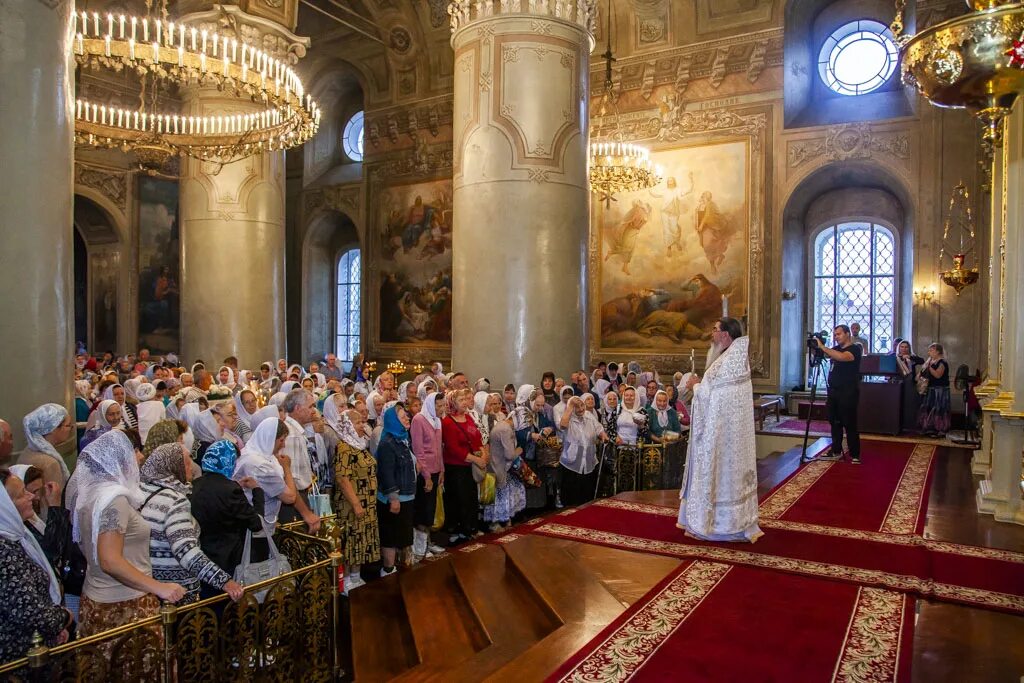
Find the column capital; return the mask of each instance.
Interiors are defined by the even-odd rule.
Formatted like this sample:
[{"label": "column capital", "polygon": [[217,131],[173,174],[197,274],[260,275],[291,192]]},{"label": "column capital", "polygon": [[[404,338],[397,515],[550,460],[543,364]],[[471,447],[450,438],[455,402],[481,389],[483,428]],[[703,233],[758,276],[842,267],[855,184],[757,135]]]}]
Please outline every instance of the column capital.
[{"label": "column capital", "polygon": [[[297,35],[277,21],[261,14],[252,14],[245,11],[237,5],[223,5],[215,4],[209,9],[189,13],[180,18],[181,23],[216,31],[222,34],[234,35],[239,41],[261,49],[275,58],[293,66],[304,56],[311,43],[310,38]],[[261,0],[267,5],[276,0]],[[255,5],[256,0],[247,4]]]},{"label": "column capital", "polygon": [[591,50],[593,46],[593,33],[596,16],[596,0],[453,0],[448,7],[452,35],[454,40],[455,34],[484,20],[501,16],[509,17],[513,16],[530,17],[537,19],[559,20],[578,25],[590,38]]}]

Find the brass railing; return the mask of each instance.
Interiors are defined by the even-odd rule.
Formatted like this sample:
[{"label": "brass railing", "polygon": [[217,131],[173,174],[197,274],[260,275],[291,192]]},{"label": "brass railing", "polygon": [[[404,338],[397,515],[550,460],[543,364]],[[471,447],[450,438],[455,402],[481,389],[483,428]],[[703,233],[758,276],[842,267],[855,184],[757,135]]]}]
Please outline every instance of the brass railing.
[{"label": "brass railing", "polygon": [[[247,586],[243,598],[235,604],[225,594],[181,607],[163,604],[161,614],[52,648],[44,647],[38,639],[26,657],[0,666],[0,679],[33,683],[76,681],[87,683],[151,683],[243,681],[337,681],[343,674],[339,645],[340,595],[338,581],[342,558],[331,539],[311,536],[291,528],[279,528],[275,536],[279,546],[292,564],[293,570],[275,578]],[[267,590],[262,604],[255,596]]]},{"label": "brass railing", "polygon": [[620,492],[680,488],[689,435],[684,433],[680,439],[665,443],[652,443],[640,441],[635,445],[609,443],[599,447],[602,459],[601,475],[598,484],[598,496],[613,496]]}]

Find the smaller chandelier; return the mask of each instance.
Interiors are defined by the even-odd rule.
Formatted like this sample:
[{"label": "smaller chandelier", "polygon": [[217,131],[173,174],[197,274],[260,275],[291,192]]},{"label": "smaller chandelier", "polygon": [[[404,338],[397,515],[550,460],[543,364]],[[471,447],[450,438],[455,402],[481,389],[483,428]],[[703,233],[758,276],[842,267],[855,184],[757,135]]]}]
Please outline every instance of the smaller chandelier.
[{"label": "smaller chandelier", "polygon": [[651,161],[649,152],[646,148],[634,144],[618,142],[596,142],[590,144],[589,163],[589,175],[591,191],[599,194],[604,201],[610,201],[615,194],[623,192],[631,192],[656,186],[662,179],[662,170]]},{"label": "smaller chandelier", "polygon": [[96,147],[137,151],[142,156],[186,155],[200,160],[224,163],[264,151],[285,150],[302,144],[316,133],[322,114],[305,88],[293,69],[264,52],[226,36],[157,19],[82,12],[74,14],[73,54],[79,66],[120,72],[124,69],[146,79],[180,88],[190,85],[212,86],[245,102],[257,102],[262,109],[242,114],[187,116],[171,111],[160,111],[144,106],[132,110],[78,99],[75,106],[75,142]]},{"label": "smaller chandelier", "polygon": [[400,360],[394,360],[396,361],[389,362],[387,366],[387,370],[396,376],[402,376],[406,371],[406,366],[404,362]]},{"label": "smaller chandelier", "polygon": [[[971,211],[969,193],[961,181],[953,190],[950,197],[948,211],[944,226],[943,240],[939,256],[940,269],[947,252],[952,252],[949,256],[953,267],[939,272],[942,282],[953,288],[958,296],[964,288],[975,283],[979,278],[979,268],[966,266],[967,255],[974,249],[975,232],[973,219]],[[951,238],[951,231],[957,232]]]}]

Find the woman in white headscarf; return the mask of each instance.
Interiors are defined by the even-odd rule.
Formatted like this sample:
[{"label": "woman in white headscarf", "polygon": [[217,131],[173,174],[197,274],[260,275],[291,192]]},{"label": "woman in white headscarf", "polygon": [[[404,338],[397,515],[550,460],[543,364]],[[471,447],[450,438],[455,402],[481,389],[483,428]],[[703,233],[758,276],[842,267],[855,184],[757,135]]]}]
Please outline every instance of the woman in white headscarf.
[{"label": "woman in white headscarf", "polygon": [[378,391],[374,390],[369,395],[366,400],[366,404],[368,412],[367,423],[375,428],[379,419],[383,412],[386,399]]},{"label": "woman in white headscarf", "polygon": [[160,600],[176,602],[186,594],[181,585],[156,581],[152,576],[149,548],[151,530],[139,511],[145,499],[140,487],[139,461],[142,457],[122,431],[113,430],[99,437],[80,454],[77,467],[68,485],[67,502],[72,514],[73,538],[79,545],[88,562],[80,609],[80,635],[85,636],[159,614]]},{"label": "woman in white headscarf", "polygon": [[616,420],[616,443],[622,445],[636,445],[639,440],[648,440],[649,435],[647,417],[640,403],[636,389],[628,385],[623,391],[621,409]]},{"label": "woman in white headscarf", "polygon": [[408,391],[409,388],[412,383],[411,381],[404,381],[399,385],[398,392],[398,400],[404,403],[409,400]]},{"label": "woman in white headscarf", "polygon": [[569,398],[573,396],[573,388],[567,384],[559,390],[559,402],[552,407],[552,414],[553,420],[561,436],[561,429],[557,427],[560,423],[562,415],[567,408]]},{"label": "woman in white headscarf", "polygon": [[144,443],[150,428],[158,422],[166,418],[166,408],[161,400],[156,399],[156,386],[147,383],[138,387],[137,392],[140,402],[136,407],[138,418],[138,428],[141,439]]},{"label": "woman in white headscarf", "polygon": [[123,386],[126,397],[126,402],[133,404],[138,403],[137,389],[146,381],[141,377],[135,377],[124,381]]},{"label": "woman in white headscarf", "polygon": [[[265,420],[269,418],[280,418],[280,409],[278,405],[272,404],[262,407],[254,413],[250,421],[250,425],[253,431]],[[252,438],[250,434],[250,440]]]},{"label": "woman in white headscarf", "polygon": [[430,543],[429,532],[433,524],[436,510],[437,492],[443,484],[444,468],[441,439],[442,419],[445,415],[446,403],[444,396],[437,392],[431,392],[423,402],[421,411],[411,419],[410,431],[410,442],[412,451],[416,458],[417,470],[417,483],[413,517],[414,530],[413,553],[421,558],[444,550]]},{"label": "woman in white headscarf", "polygon": [[[272,535],[282,503],[293,504],[296,499],[296,486],[291,472],[290,459],[285,455],[281,455],[288,430],[283,421],[279,419],[266,419],[260,422],[236,463],[232,479],[239,482],[248,476],[257,481],[264,494],[264,532]],[[245,493],[248,500],[253,501],[252,489],[246,488]],[[267,552],[265,541],[259,549],[265,556]],[[256,536],[254,537],[253,552],[257,554]]]},{"label": "woman in white headscarf", "polygon": [[123,424],[130,429],[136,429],[138,425],[137,420],[137,415],[135,411],[135,406],[130,404],[126,399],[126,395],[127,391],[125,387],[119,384],[114,384],[107,387],[102,394],[103,400],[116,400],[121,407],[121,419]]},{"label": "woman in white headscarf", "polygon": [[43,472],[45,480],[56,482],[63,489],[70,475],[68,466],[55,447],[70,439],[74,424],[64,406],[53,403],[41,405],[23,418],[23,427],[27,442],[27,447],[19,456],[18,463],[36,467]]},{"label": "woman in white headscarf", "polygon": [[115,428],[123,427],[121,404],[112,399],[102,400],[90,416],[88,428],[79,443],[79,450],[81,451],[101,435]]},{"label": "woman in white headscarf", "polygon": [[235,378],[235,374],[232,368],[226,365],[219,368],[216,378],[216,383],[229,389],[233,390],[236,385]]},{"label": "woman in white headscarf", "polygon": [[61,606],[61,587],[41,546],[25,524],[34,514],[33,495],[26,490],[23,481],[12,472],[3,471],[0,475],[0,573],[4,580],[5,594],[0,604],[0,663],[24,657],[31,646],[34,634],[38,633],[47,645],[54,646],[66,641],[68,637],[67,629],[72,620],[69,612]]},{"label": "woman in white headscarf", "polygon": [[181,411],[182,418],[189,426],[196,440],[196,444],[193,448],[193,458],[199,461],[207,448],[213,443],[225,437],[225,431],[212,410],[201,410],[198,404],[187,404]]},{"label": "woman in white headscarf", "polygon": [[561,417],[560,427],[565,433],[560,461],[561,480],[560,489],[562,504],[570,506],[580,505],[594,498],[597,480],[596,466],[597,460],[596,447],[597,441],[606,441],[607,437],[599,421],[585,409],[583,401],[578,397],[574,397],[569,400],[569,406]]},{"label": "woman in white headscarf", "polygon": [[439,391],[437,382],[432,378],[428,377],[421,382],[417,388],[417,394],[421,400],[421,402],[425,402],[428,394]]}]

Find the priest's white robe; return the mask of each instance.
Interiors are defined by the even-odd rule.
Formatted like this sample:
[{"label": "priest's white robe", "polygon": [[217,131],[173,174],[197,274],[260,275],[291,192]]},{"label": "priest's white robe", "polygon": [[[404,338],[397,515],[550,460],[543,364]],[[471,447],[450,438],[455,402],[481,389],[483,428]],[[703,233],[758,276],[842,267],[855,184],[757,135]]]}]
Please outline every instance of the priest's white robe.
[{"label": "priest's white robe", "polygon": [[758,509],[755,437],[752,403],[752,388],[748,359],[749,336],[737,339],[709,366],[701,382],[696,385],[692,404],[690,438],[680,500],[678,526],[697,538],[715,541],[755,541],[763,534],[758,525]]}]

